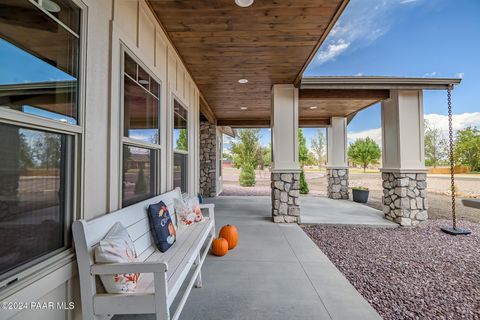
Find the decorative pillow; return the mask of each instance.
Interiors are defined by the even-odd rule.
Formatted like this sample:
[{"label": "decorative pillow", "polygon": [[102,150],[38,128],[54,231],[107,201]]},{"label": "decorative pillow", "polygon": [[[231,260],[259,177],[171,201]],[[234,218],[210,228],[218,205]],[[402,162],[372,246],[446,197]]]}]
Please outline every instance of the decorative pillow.
[{"label": "decorative pillow", "polygon": [[175,198],[174,201],[175,213],[176,211],[178,223],[181,225],[190,225],[195,222],[196,215],[195,214],[183,199],[179,199]]},{"label": "decorative pillow", "polygon": [[[134,244],[127,231],[121,223],[117,222],[109,231],[103,240],[100,241],[98,246],[95,249],[95,259],[96,263],[117,263],[134,262],[138,261]],[[141,273],[132,273],[130,274],[101,275],[100,278],[105,288],[108,293],[129,293],[134,292]]]},{"label": "decorative pillow", "polygon": [[158,202],[160,203],[153,204],[149,206],[148,211],[148,215],[151,228],[154,240],[157,247],[161,252],[165,252],[172,246],[176,239],[176,231],[168,210],[167,207],[163,201]]},{"label": "decorative pillow", "polygon": [[203,217],[202,212],[200,208],[199,201],[197,197],[187,197],[185,198],[184,199],[185,203],[187,204],[191,212],[192,212],[195,214],[195,218],[194,220],[195,222],[199,222],[203,220]]}]

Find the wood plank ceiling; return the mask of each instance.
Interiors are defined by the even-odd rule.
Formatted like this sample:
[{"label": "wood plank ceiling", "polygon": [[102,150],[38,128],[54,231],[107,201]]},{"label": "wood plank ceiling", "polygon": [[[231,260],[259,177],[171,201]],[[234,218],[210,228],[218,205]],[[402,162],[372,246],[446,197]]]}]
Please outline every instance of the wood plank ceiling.
[{"label": "wood plank ceiling", "polygon": [[[251,7],[244,8],[238,7],[233,0],[181,0],[149,0],[150,5],[173,42],[208,104],[212,108],[218,122],[234,122],[238,124],[269,123],[271,106],[271,88],[273,84],[298,83],[306,66],[330,30],[349,0],[256,0]],[[238,80],[244,78],[250,81],[246,84],[239,84]],[[240,109],[247,106],[247,110]]]}]

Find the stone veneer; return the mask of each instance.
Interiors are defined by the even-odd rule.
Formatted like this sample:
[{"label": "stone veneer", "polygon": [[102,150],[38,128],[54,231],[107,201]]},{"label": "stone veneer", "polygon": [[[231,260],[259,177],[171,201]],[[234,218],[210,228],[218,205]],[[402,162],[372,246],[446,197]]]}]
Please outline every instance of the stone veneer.
[{"label": "stone veneer", "polygon": [[349,174],[348,169],[327,169],[327,177],[328,181],[327,194],[328,198],[335,199],[349,199],[349,191],[348,187],[349,183]]},{"label": "stone veneer", "polygon": [[216,152],[217,148],[216,131],[216,126],[206,121],[201,121],[200,126],[200,195],[207,197],[216,197],[216,171],[217,167]]},{"label": "stone veneer", "polygon": [[383,202],[383,209],[386,219],[393,221],[403,226],[415,226],[421,221],[425,221],[428,216],[427,211],[428,207],[427,198],[427,190],[426,173],[399,173],[383,172],[382,175],[384,193]]},{"label": "stone veneer", "polygon": [[295,173],[271,173],[272,207],[272,211],[273,221],[279,223],[297,223],[300,213],[299,200],[300,174],[295,172]]}]

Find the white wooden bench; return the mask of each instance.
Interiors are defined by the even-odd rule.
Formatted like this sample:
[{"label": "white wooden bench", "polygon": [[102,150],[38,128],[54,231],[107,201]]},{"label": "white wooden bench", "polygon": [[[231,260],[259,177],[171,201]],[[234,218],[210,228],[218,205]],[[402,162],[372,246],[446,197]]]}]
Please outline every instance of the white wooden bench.
[{"label": "white wooden bench", "polygon": [[[165,253],[161,253],[155,246],[151,233],[147,213],[147,209],[150,204],[162,201],[168,206],[170,213],[174,213],[173,200],[181,197],[181,192],[178,188],[174,190],[122,209],[88,221],[84,220],[78,220],[73,223],[73,232],[80,279],[81,298],[83,319],[86,320],[110,318],[113,314],[156,314],[156,320],[178,319],[188,296],[193,286],[201,287],[201,268],[215,235],[214,204],[202,204],[201,209],[208,209],[208,215],[204,214],[204,221],[177,230],[177,240]],[[141,262],[127,263],[95,264],[94,257],[94,250],[99,242],[116,222],[121,222],[128,232],[134,242],[138,257]],[[104,293],[97,275],[117,273],[142,273],[135,293],[115,294]],[[170,317],[170,307],[192,268],[194,268],[193,273],[172,317]]]}]

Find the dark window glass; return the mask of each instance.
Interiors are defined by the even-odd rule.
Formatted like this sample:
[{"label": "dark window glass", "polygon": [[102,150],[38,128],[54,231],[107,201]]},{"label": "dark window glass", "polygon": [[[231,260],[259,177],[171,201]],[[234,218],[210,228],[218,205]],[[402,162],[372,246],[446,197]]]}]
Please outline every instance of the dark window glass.
[{"label": "dark window glass", "polygon": [[137,80],[137,64],[131,57],[126,54],[123,56],[125,57],[124,66],[124,72],[128,75],[134,80]]},{"label": "dark window glass", "polygon": [[26,267],[35,262],[40,257],[47,258],[46,254],[70,246],[66,231],[67,217],[71,216],[71,207],[69,199],[71,199],[72,157],[67,156],[72,154],[72,138],[66,135],[29,129],[6,124],[0,124],[0,263],[0,279],[8,276],[9,272],[20,267]]},{"label": "dark window glass", "polygon": [[59,20],[74,32],[79,34],[80,30],[80,9],[70,0],[36,0],[40,5],[43,9],[47,11]]},{"label": "dark window glass", "polygon": [[183,192],[187,192],[187,176],[188,154],[174,153],[174,188],[180,187],[181,191]]},{"label": "dark window glass", "polygon": [[[155,81],[150,81],[150,76],[129,56],[125,53],[124,80],[124,136],[132,138],[141,141],[158,144],[160,142],[159,135],[159,101],[158,97],[159,89],[159,84]],[[155,89],[154,92],[149,91],[151,86]],[[137,72],[138,74],[138,82],[137,79]]]},{"label": "dark window glass", "polygon": [[122,205],[126,206],[153,197],[155,194],[155,172],[156,162],[155,151],[148,149],[123,145],[123,166],[122,189]]},{"label": "dark window glass", "polygon": [[[78,116],[77,106],[79,67],[79,38],[60,25],[31,3],[27,1],[10,1],[2,0],[0,6],[0,107],[12,109],[73,124],[77,124]],[[55,15],[77,32],[79,31],[80,10],[66,1],[43,1],[44,7],[49,3],[50,12]]]},{"label": "dark window glass", "polygon": [[188,118],[188,114],[187,110],[176,101],[174,103],[174,130],[173,134],[174,144],[174,148],[177,150],[188,151],[188,124],[187,120]]},{"label": "dark window glass", "polygon": [[124,90],[124,135],[127,137],[146,142],[155,143],[159,143],[159,100],[153,96],[129,77],[125,75]]}]

